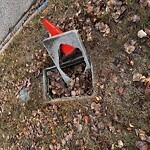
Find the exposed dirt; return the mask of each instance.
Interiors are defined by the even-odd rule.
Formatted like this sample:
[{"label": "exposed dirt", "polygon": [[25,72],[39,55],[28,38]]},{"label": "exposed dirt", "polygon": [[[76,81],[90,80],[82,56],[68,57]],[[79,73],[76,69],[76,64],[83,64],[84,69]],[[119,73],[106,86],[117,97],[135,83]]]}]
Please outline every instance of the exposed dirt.
[{"label": "exposed dirt", "polygon": [[[60,0],[56,1],[51,0],[46,8],[26,26],[3,53],[0,53],[0,120],[0,147],[3,149],[69,149],[92,149],[96,150],[115,149],[141,149],[148,150],[150,135],[150,92],[149,88],[150,68],[150,26],[149,22],[150,16],[149,1],[136,0],[130,1],[118,1],[82,0],[84,1]],[[61,102],[51,102],[43,98],[42,84],[41,80],[42,76],[42,68],[51,67],[52,63],[41,41],[49,35],[41,23],[41,17],[46,17],[54,23],[58,25],[64,32],[73,29],[78,29],[92,62],[94,74],[94,85],[95,95],[89,98],[82,98],[79,100],[74,99]],[[28,88],[30,97],[29,101],[25,103],[20,103],[19,98],[19,92],[22,87]]]}]

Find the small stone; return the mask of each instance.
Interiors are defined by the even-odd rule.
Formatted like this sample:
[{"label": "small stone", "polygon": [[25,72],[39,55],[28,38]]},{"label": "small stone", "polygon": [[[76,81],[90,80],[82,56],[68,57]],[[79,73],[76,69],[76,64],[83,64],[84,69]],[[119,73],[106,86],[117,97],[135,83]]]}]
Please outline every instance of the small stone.
[{"label": "small stone", "polygon": [[140,32],[139,30],[137,34],[139,38],[142,38],[147,36],[147,33],[142,30],[140,30]]}]

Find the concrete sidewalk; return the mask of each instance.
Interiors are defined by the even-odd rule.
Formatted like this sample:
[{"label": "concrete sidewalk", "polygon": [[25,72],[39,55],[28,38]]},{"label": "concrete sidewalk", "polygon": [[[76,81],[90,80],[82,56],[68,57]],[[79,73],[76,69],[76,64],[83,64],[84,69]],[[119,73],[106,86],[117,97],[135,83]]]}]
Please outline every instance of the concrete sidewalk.
[{"label": "concrete sidewalk", "polygon": [[27,10],[31,7],[34,2],[36,2],[36,0],[1,0],[0,3],[0,43],[2,42],[4,38],[8,35],[9,31],[15,26],[22,17]]}]

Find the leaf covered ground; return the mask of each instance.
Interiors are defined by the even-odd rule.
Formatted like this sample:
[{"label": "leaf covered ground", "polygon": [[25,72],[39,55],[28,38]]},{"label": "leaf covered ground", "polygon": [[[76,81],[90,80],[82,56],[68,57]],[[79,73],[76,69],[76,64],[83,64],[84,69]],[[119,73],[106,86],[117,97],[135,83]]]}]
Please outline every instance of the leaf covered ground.
[{"label": "leaf covered ground", "polygon": [[[150,47],[150,4],[149,0],[128,0],[124,1],[114,0],[82,0],[84,1],[76,0],[49,0],[48,5],[42,11],[42,12],[32,19],[14,39],[7,49],[0,53],[0,149],[34,149],[83,150],[132,149],[148,150],[150,141]],[[51,60],[43,46],[42,40],[49,36],[45,29],[41,23],[43,17],[47,18],[57,25],[65,32],[74,29],[78,29],[93,65],[93,84],[95,92],[93,96],[89,97],[66,99],[51,102],[50,100],[43,97],[42,82],[42,68],[48,67],[52,64]],[[27,91],[30,99],[25,103],[20,101],[19,93],[24,87]]]}]

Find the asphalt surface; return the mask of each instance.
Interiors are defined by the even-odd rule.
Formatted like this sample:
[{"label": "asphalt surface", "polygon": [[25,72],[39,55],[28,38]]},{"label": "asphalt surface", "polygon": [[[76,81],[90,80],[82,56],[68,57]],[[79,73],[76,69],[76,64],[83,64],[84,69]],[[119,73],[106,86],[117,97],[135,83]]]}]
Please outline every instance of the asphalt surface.
[{"label": "asphalt surface", "polygon": [[36,0],[0,0],[0,42],[3,41],[4,38],[8,35],[9,31],[13,28],[23,15],[30,7]]}]

